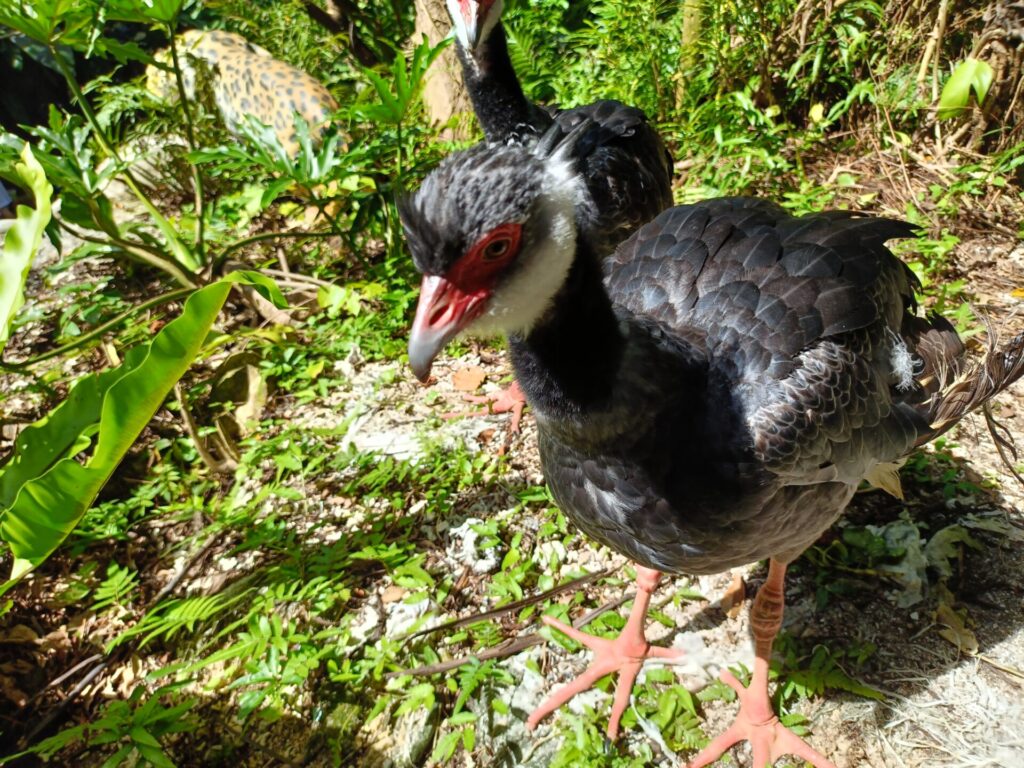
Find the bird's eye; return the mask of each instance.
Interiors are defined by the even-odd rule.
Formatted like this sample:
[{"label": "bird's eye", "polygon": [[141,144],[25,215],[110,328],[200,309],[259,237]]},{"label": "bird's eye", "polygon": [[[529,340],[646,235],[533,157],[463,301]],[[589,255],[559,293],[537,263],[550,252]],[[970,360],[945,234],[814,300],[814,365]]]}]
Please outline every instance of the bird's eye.
[{"label": "bird's eye", "polygon": [[507,255],[511,246],[511,240],[507,238],[499,238],[487,244],[483,251],[482,257],[484,261],[495,261],[504,257]]}]

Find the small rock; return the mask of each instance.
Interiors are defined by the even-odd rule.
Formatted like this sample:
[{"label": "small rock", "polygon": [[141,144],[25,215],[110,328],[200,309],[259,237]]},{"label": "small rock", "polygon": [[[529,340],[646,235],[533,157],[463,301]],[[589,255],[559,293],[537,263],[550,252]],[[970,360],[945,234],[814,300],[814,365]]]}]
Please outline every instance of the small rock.
[{"label": "small rock", "polygon": [[355,620],[350,627],[350,635],[352,640],[357,643],[361,643],[367,640],[380,623],[380,612],[369,600],[360,610]]},{"label": "small rock", "polygon": [[457,570],[468,566],[474,573],[480,574],[491,573],[497,569],[500,561],[498,549],[494,547],[484,550],[479,549],[477,545],[480,536],[473,527],[484,524],[480,518],[467,518],[460,526],[451,529],[448,533],[450,540],[446,552],[447,559],[455,566]]},{"label": "small rock", "polygon": [[364,748],[363,768],[416,768],[423,764],[434,739],[439,722],[440,709],[435,705],[429,708],[418,708],[401,716],[393,723],[386,713],[382,713],[365,725],[360,733],[360,741]]},{"label": "small rock", "polygon": [[441,622],[436,616],[416,626],[425,615],[437,606],[430,599],[422,599],[412,603],[406,602],[395,602],[385,606],[386,616],[386,634],[390,637],[400,637],[413,630],[414,626],[418,629],[424,629]]}]

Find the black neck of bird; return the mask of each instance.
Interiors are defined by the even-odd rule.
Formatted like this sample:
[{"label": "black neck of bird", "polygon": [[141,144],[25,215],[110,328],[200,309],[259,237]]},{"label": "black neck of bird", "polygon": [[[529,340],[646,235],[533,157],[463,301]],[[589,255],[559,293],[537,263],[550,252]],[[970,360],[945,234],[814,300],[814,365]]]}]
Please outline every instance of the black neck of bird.
[{"label": "black neck of bird", "polygon": [[507,38],[503,25],[499,22],[474,54],[467,53],[461,45],[457,46],[463,69],[464,78],[475,112],[488,141],[504,142],[511,138],[518,139],[534,131],[536,107],[527,100],[512,65],[508,50]]},{"label": "black neck of bird", "polygon": [[554,299],[552,307],[536,327],[525,338],[514,336],[510,338],[510,350],[517,377],[534,407],[552,414],[579,415],[602,408],[610,401],[625,347],[626,341],[603,285],[600,265],[584,242],[580,242],[566,282]]}]

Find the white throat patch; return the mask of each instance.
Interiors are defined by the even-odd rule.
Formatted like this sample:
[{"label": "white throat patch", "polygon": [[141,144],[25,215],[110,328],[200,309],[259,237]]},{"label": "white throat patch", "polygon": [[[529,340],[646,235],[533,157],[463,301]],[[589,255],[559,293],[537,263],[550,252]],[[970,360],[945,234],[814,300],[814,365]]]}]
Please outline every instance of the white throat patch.
[{"label": "white throat patch", "polygon": [[547,231],[531,233],[535,241],[523,243],[524,252],[520,257],[521,263],[515,274],[495,291],[485,311],[469,328],[470,334],[483,336],[516,333],[525,336],[548,311],[555,296],[564,284],[575,257],[577,237],[576,209],[584,194],[582,183],[571,160],[551,159],[545,169],[546,179],[544,187],[547,191],[538,198],[537,204],[540,210],[534,214],[537,221],[547,221]]}]

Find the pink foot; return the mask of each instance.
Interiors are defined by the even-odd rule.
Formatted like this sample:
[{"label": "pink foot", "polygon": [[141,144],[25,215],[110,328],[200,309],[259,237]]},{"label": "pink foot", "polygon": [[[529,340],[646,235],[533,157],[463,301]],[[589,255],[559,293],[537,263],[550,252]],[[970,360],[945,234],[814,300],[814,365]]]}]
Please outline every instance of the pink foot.
[{"label": "pink foot", "polygon": [[548,697],[528,718],[527,726],[532,730],[548,715],[577,694],[590,688],[603,677],[612,673],[618,673],[611,713],[606,732],[611,741],[617,738],[621,718],[628,704],[634,683],[645,660],[651,658],[680,663],[685,655],[682,651],[651,645],[644,636],[642,628],[650,596],[660,577],[656,572],[638,568],[638,583],[640,587],[630,618],[620,635],[613,640],[590,635],[548,616],[543,617],[544,622],[594,651],[594,658],[586,670],[574,680]]},{"label": "pink foot", "polygon": [[525,395],[517,382],[513,382],[509,387],[491,395],[478,396],[474,395],[466,395],[465,398],[468,402],[487,405],[486,409],[464,413],[454,412],[444,414],[443,418],[451,418],[497,414],[508,412],[512,414],[509,429],[511,433],[518,433],[524,408],[527,403]]},{"label": "pink foot", "polygon": [[750,688],[744,688],[737,678],[728,670],[720,674],[720,679],[734,689],[740,699],[740,710],[731,726],[714,740],[691,761],[687,763],[686,768],[701,768],[714,762],[727,750],[741,741],[749,741],[753,748],[753,768],[770,768],[782,755],[794,755],[808,762],[816,768],[835,768],[834,764],[781,724],[771,707],[767,692],[767,682],[763,686],[752,680]]}]

